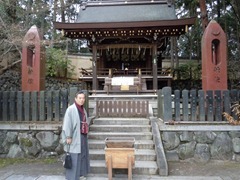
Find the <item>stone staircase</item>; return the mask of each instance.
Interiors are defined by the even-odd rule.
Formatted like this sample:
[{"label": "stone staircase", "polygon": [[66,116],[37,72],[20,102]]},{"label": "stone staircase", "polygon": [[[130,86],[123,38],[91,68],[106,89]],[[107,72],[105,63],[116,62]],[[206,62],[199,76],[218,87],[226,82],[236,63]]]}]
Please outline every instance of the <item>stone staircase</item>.
[{"label": "stone staircase", "polygon": [[[158,174],[158,167],[156,161],[156,154],[155,152],[151,125],[149,118],[117,118],[107,117],[105,118],[102,117],[94,119],[92,126],[90,124],[89,141],[89,147],[90,159],[91,173],[96,174],[107,174],[107,170],[105,160],[105,139],[108,137],[135,137],[135,167],[133,170],[133,174],[153,175]],[[114,172],[120,174],[126,174],[128,170],[123,170],[115,169]]]}]

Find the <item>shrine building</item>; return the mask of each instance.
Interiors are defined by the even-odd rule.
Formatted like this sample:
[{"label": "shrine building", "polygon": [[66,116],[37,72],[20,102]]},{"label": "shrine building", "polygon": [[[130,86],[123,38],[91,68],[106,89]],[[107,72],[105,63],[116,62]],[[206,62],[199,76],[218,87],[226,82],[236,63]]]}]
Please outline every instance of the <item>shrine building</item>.
[{"label": "shrine building", "polygon": [[162,68],[162,54],[165,50],[169,40],[173,36],[179,37],[187,32],[190,26],[195,23],[195,17],[179,19],[177,18],[174,5],[171,0],[103,0],[99,1],[93,0],[89,0],[80,4],[80,10],[76,22],[70,23],[54,22],[54,27],[62,32],[64,36],[73,39],[87,40],[90,49],[92,53],[92,68],[88,70],[81,68],[83,76],[79,77],[80,80],[89,84],[91,89],[89,89],[95,91],[102,90],[108,92],[130,91],[139,92],[146,92],[149,90],[154,91],[164,86],[171,86],[172,77],[169,69]]}]

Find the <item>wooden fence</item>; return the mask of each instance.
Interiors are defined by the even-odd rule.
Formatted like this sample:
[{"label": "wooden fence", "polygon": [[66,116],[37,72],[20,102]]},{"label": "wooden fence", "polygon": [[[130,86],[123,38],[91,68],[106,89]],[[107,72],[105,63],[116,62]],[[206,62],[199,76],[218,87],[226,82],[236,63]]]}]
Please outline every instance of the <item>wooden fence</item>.
[{"label": "wooden fence", "polygon": [[[29,121],[62,121],[64,115],[68,105],[73,103],[75,95],[79,88],[73,87],[68,90],[66,89],[62,90],[46,91],[33,92],[11,91],[6,91],[0,92],[0,121],[17,121],[19,122],[24,121],[28,122]],[[88,100],[87,98],[85,103],[86,109],[88,106]],[[88,98],[88,94],[86,97]]]},{"label": "wooden fence", "polygon": [[101,101],[97,101],[96,115],[99,117],[148,117],[149,113],[149,102],[145,100],[133,100],[135,101],[129,100],[105,100],[99,100]]},{"label": "wooden fence", "polygon": [[222,114],[224,111],[230,114],[236,119],[237,119],[236,115],[231,111],[231,106],[235,103],[239,103],[240,99],[240,90],[226,90],[222,91],[218,90],[214,91],[208,91],[198,90],[200,91],[192,90],[183,90],[182,92],[178,90],[172,91],[171,87],[166,87],[158,91],[158,117],[162,119],[165,123],[174,120],[174,121],[199,122],[219,122],[226,121]]},{"label": "wooden fence", "polygon": [[[223,111],[229,113],[236,119],[238,118],[231,111],[231,106],[235,103],[240,101],[240,90],[210,91],[182,90],[184,91],[175,90],[173,93],[171,87],[166,87],[158,91],[158,117],[162,119],[166,122],[173,120],[177,122],[221,122],[225,121],[222,115]],[[72,104],[75,94],[79,89],[75,87],[67,90],[44,91],[36,92],[8,91],[0,92],[0,121],[34,122],[38,121],[45,122],[43,121],[55,122],[62,121],[65,112],[69,104]],[[140,116],[148,114],[148,102],[133,101],[131,100],[125,102],[103,101],[98,103],[96,111],[101,116],[124,116],[130,113],[131,116]],[[87,94],[85,106],[87,110],[89,106],[88,95]],[[130,106],[131,111],[125,109],[129,109]],[[106,107],[108,108],[101,108]]]}]

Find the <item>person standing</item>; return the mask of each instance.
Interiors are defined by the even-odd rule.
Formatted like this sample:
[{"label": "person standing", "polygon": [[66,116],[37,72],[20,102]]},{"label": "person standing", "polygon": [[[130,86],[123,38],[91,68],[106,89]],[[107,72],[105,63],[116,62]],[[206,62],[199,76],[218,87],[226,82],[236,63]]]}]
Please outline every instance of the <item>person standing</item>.
[{"label": "person standing", "polygon": [[89,153],[87,133],[88,133],[88,128],[90,121],[87,115],[87,113],[84,107],[83,106],[85,102],[85,95],[83,91],[80,91],[76,93],[76,94],[74,103],[68,107],[65,113],[62,130],[62,138],[64,145],[64,151],[68,152],[71,154],[72,162],[72,168],[70,169],[66,169],[65,175],[67,180],[73,180],[86,179],[85,177],[90,171]]}]

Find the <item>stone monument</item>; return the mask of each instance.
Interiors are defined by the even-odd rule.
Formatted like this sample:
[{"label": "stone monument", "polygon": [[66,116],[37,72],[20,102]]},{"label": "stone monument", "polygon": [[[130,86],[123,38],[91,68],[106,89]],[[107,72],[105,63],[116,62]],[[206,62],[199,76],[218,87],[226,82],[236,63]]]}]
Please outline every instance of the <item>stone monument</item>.
[{"label": "stone monument", "polygon": [[37,91],[44,90],[45,88],[45,50],[43,46],[41,44],[41,39],[37,28],[34,24],[28,31],[25,36],[23,40],[22,57],[22,91]]},{"label": "stone monument", "polygon": [[214,20],[211,20],[208,25],[204,32],[202,39],[202,89],[206,91],[209,90],[227,90],[227,43],[226,36],[220,25]]}]

